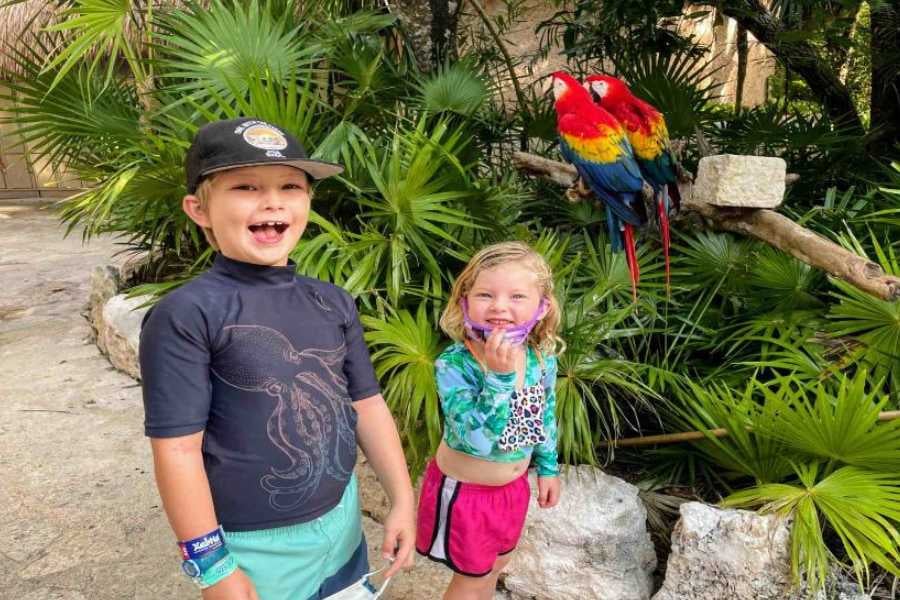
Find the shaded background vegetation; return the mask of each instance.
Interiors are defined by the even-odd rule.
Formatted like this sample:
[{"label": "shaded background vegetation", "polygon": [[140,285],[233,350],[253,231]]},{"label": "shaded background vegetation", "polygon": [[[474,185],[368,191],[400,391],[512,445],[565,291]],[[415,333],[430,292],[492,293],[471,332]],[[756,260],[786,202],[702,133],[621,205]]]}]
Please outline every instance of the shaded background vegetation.
[{"label": "shaded background vegetation", "polygon": [[[436,324],[455,273],[482,244],[512,238],[525,240],[545,254],[555,269],[568,349],[560,359],[558,394],[561,458],[568,463],[600,463],[642,485],[652,509],[672,508],[672,494],[771,510],[794,516],[795,573],[818,586],[832,565],[847,564],[867,584],[874,572],[900,575],[900,421],[878,421],[879,412],[900,409],[900,305],[873,298],[757,241],[676,225],[671,296],[664,292],[661,257],[652,232],[641,240],[639,299],[632,303],[626,261],[608,250],[602,211],[589,202],[569,204],[559,187],[511,171],[509,153],[522,147],[558,159],[552,106],[541,80],[526,86],[518,79],[537,56],[509,55],[499,42],[523,7],[511,1],[501,17],[487,18],[470,1],[460,5],[468,15],[436,15],[426,30],[449,43],[417,56],[412,24],[376,2],[263,0],[162,4],[136,0],[60,1],[58,15],[11,52],[15,120],[27,143],[94,186],[61,204],[61,218],[86,236],[117,233],[127,248],[149,253],[137,293],[162,294],[203,270],[212,258],[200,234],[181,211],[184,154],[197,127],[212,119],[256,115],[295,133],[323,159],[343,163],[347,172],[318,186],[310,227],[293,254],[299,272],[343,285],[357,297],[377,370],[414,469],[419,470],[440,439],[440,418],[431,365],[447,342]],[[800,178],[788,191],[783,211],[813,230],[879,263],[889,273],[900,276],[900,168],[898,164],[898,10],[888,2],[776,0],[765,5],[749,0],[686,5],[676,1],[579,0],[565,3],[535,30],[543,54],[560,51],[576,76],[604,70],[617,74],[664,112],[687,167],[693,169],[705,144],[714,153],[781,155]],[[707,78],[712,63],[697,42],[670,25],[673,18],[699,18],[712,9],[733,18],[772,50],[779,64],[767,104],[751,108],[719,104]],[[611,452],[610,439],[719,426],[731,434],[688,444]]]}]

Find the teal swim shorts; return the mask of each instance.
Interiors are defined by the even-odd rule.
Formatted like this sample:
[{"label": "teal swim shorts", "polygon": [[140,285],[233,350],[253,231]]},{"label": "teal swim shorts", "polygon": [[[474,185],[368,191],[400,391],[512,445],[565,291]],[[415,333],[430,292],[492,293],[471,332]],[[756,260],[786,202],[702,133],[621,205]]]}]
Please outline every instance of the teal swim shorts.
[{"label": "teal swim shorts", "polygon": [[352,585],[365,575],[369,569],[365,540],[362,532],[357,479],[353,474],[338,505],[317,519],[290,526],[254,531],[225,532],[226,541],[239,566],[253,582],[261,600],[318,600]]}]

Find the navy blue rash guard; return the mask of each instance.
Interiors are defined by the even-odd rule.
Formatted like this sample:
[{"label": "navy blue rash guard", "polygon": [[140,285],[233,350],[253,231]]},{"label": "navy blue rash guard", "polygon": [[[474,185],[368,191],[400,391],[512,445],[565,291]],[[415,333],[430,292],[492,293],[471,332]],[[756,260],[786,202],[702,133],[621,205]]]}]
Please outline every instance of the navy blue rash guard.
[{"label": "navy blue rash guard", "polygon": [[145,317],[140,343],[140,352],[146,435],[155,438],[177,437],[205,431],[202,451],[218,520],[226,530],[247,531],[290,525],[315,519],[338,504],[356,461],[356,413],[351,403],[380,393],[352,296],[337,286],[294,274],[294,266],[270,267],[236,261],[218,254],[210,270],[163,298]]}]

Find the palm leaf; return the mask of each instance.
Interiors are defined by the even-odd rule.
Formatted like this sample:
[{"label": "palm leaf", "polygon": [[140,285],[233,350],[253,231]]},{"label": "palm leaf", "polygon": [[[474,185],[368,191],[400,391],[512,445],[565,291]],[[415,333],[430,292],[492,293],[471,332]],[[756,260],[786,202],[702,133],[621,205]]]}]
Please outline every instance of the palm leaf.
[{"label": "palm leaf", "polygon": [[406,310],[398,311],[395,316],[384,318],[364,316],[360,319],[367,329],[366,340],[374,349],[372,357],[378,377],[385,382],[384,393],[389,406],[399,423],[414,475],[420,472],[427,457],[432,455],[441,438],[441,418],[433,365],[440,352],[441,337],[429,319],[425,305],[421,304],[414,315]]},{"label": "palm leaf", "polygon": [[[900,395],[900,303],[880,300],[843,281],[833,279],[832,283],[839,289],[834,295],[840,302],[832,307],[827,316],[831,320],[830,333],[834,336],[850,336],[862,345],[851,352],[850,359],[868,367],[876,378],[884,378],[893,394]],[[884,248],[873,238],[879,265],[890,275],[900,275],[900,263],[892,247]],[[855,250],[863,254],[862,249],[857,246]]]},{"label": "palm leaf", "polygon": [[812,591],[822,587],[829,569],[828,551],[824,541],[820,522],[823,518],[829,528],[837,534],[861,584],[868,578],[869,564],[873,562],[894,575],[900,575],[900,534],[897,529],[900,518],[900,478],[894,473],[881,473],[848,466],[830,473],[821,471],[816,463],[795,466],[799,484],[766,484],[732,494],[722,503],[726,506],[761,506],[762,512],[773,512],[784,517],[793,517],[795,524],[791,536],[793,573],[798,582],[803,575]]},{"label": "palm leaf", "polygon": [[895,473],[900,472],[900,420],[879,423],[879,414],[887,405],[888,397],[867,388],[867,372],[863,369],[852,378],[841,377],[837,386],[830,383],[818,383],[813,387],[781,385],[776,388],[761,387],[764,402],[776,404],[780,407],[771,420],[756,419],[754,426],[758,432],[779,440],[800,454],[867,469]]},{"label": "palm leaf", "polygon": [[216,104],[229,104],[229,100],[246,97],[252,82],[265,82],[286,88],[299,78],[304,81],[313,78],[312,65],[324,51],[319,45],[304,39],[297,28],[291,28],[286,14],[275,16],[265,3],[255,0],[227,5],[219,0],[214,0],[207,9],[191,3],[187,10],[174,10],[160,17],[160,44],[157,49],[160,79],[169,84],[167,91],[172,97],[179,96],[185,101],[204,107]]},{"label": "palm leaf", "polygon": [[141,8],[138,3],[131,0],[79,0],[60,15],[60,22],[49,26],[47,30],[51,32],[67,32],[66,44],[58,53],[50,54],[45,66],[45,72],[55,72],[50,87],[51,91],[74,67],[89,63],[88,72],[91,76],[102,62],[106,70],[104,81],[108,85],[114,78],[118,56],[122,56],[130,67],[135,80],[143,83],[147,76],[147,69],[142,59],[142,49],[134,45],[141,37],[128,34],[128,26],[137,27],[141,24],[134,14]]}]

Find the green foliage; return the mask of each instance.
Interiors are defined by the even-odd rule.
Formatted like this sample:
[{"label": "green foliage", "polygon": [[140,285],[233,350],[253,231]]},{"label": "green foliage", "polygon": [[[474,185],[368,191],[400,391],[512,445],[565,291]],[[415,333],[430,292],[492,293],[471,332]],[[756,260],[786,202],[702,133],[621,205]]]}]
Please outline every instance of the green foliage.
[{"label": "green foliage", "polygon": [[423,108],[428,111],[437,113],[448,112],[455,113],[465,117],[472,115],[488,101],[488,90],[484,82],[472,69],[461,63],[457,63],[449,66],[424,79],[419,86],[419,90],[422,100]]},{"label": "green foliage", "polygon": [[650,103],[665,115],[667,128],[672,139],[689,139],[699,130],[708,130],[717,116],[716,111],[710,109],[711,103],[719,91],[718,87],[711,78],[716,72],[709,59],[700,54],[685,50],[669,54],[642,54],[636,58],[620,59],[615,63],[617,69],[636,95]]},{"label": "green foliage", "polygon": [[[767,386],[752,378],[740,392],[718,384],[691,384],[688,392],[678,398],[674,411],[685,424],[706,432],[707,440],[696,445],[697,449],[736,483],[749,476],[756,483],[731,495],[723,503],[727,506],[756,506],[794,520],[792,532],[792,562],[797,580],[802,576],[813,590],[824,584],[832,551],[825,543],[826,533],[836,534],[861,583],[868,579],[870,562],[896,575],[900,572],[900,476],[900,420],[879,422],[879,414],[888,404],[888,397],[866,385],[867,373],[863,369],[853,378],[841,376],[811,386],[796,378],[782,378]],[[716,427],[723,427],[727,435],[720,437],[713,432]]]},{"label": "green foliage", "polygon": [[423,302],[414,315],[405,309],[390,317],[363,316],[362,321],[367,330],[366,339],[373,349],[372,358],[376,365],[376,374],[385,382],[384,395],[396,419],[404,439],[408,460],[414,474],[420,473],[428,457],[432,455],[441,438],[442,426],[434,372],[434,363],[442,349],[441,335],[435,329]]},{"label": "green foliage", "polygon": [[[850,338],[847,358],[854,363],[859,363],[870,369],[878,379],[885,379],[894,397],[900,399],[900,303],[881,300],[863,292],[843,281],[834,281],[838,291],[834,294],[840,303],[832,306],[827,317],[833,320],[830,329],[833,336]],[[883,248],[877,241],[873,240],[878,262],[887,274],[900,276],[900,262],[893,247]],[[862,248],[856,243],[855,248],[859,253]]]}]

